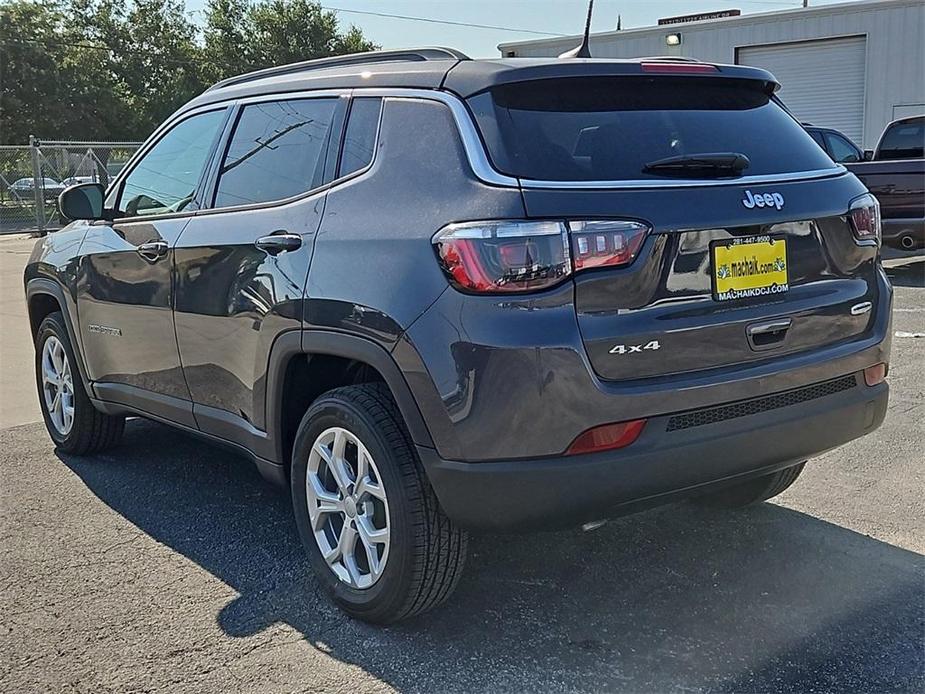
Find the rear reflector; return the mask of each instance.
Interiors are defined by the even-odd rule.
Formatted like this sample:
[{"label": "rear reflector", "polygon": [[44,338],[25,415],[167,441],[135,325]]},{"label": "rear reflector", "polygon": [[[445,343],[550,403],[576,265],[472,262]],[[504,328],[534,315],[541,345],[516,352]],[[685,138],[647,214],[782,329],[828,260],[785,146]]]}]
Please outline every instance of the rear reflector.
[{"label": "rear reflector", "polygon": [[887,373],[887,365],[884,363],[880,363],[864,369],[864,375],[866,386],[874,386],[884,381]]},{"label": "rear reflector", "polygon": [[627,446],[636,441],[648,420],[642,419],[599,426],[585,431],[576,438],[566,451],[566,455],[572,455],[619,449]]},{"label": "rear reflector", "polygon": [[700,63],[673,62],[668,61],[664,62],[643,62],[641,65],[643,72],[675,74],[700,74],[715,73],[719,71],[715,65]]}]

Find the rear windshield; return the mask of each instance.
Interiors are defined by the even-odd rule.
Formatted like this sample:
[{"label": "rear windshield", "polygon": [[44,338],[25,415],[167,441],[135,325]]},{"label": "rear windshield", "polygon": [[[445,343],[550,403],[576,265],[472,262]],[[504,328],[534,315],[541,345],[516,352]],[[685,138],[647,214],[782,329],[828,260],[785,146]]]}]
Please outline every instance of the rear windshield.
[{"label": "rear windshield", "polygon": [[890,125],[884,135],[878,153],[878,159],[903,159],[922,158],[925,154],[925,118],[917,118]]},{"label": "rear windshield", "polygon": [[745,153],[751,163],[742,175],[761,175],[832,168],[832,161],[795,120],[765,92],[763,83],[748,80],[656,77],[593,77],[529,81],[495,87],[468,100],[496,169],[521,178],[559,181],[665,179],[670,173],[644,172],[645,164],[669,157],[725,152]]}]

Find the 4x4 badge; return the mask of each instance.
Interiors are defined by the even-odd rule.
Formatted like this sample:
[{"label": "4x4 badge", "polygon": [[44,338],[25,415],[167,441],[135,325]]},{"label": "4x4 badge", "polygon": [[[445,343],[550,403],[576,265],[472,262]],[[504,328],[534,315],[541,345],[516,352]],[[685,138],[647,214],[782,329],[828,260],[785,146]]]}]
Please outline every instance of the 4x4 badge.
[{"label": "4x4 badge", "polygon": [[770,193],[759,194],[754,194],[749,190],[745,189],[745,197],[742,201],[742,204],[749,209],[768,207],[775,207],[780,211],[784,205],[784,198],[782,194],[776,192]]},{"label": "4x4 badge", "polygon": [[609,350],[609,354],[617,354],[619,355],[635,353],[640,353],[644,350],[656,350],[660,349],[660,344],[658,340],[653,340],[643,345],[642,344],[632,345],[618,344]]}]

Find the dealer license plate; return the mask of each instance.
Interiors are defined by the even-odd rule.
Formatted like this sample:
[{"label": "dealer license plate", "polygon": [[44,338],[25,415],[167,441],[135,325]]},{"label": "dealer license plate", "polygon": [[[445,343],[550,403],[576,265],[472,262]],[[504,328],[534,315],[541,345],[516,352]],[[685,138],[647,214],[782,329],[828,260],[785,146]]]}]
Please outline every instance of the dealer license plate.
[{"label": "dealer license plate", "polygon": [[781,237],[754,236],[715,242],[711,245],[714,300],[721,301],[754,298],[784,293],[788,290],[788,264],[786,239]]}]

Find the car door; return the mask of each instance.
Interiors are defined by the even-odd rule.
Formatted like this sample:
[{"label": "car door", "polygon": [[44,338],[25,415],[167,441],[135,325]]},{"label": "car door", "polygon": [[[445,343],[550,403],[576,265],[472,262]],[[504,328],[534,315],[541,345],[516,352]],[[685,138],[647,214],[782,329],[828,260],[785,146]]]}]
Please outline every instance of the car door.
[{"label": "car door", "polygon": [[265,378],[270,349],[280,333],[301,328],[301,304],[315,235],[323,213],[325,198],[326,164],[335,153],[347,98],[323,96],[241,102],[233,116],[234,126],[210,177],[213,191],[208,210],[201,212],[182,233],[176,245],[176,330],[180,356],[200,429],[254,448],[253,436],[264,430]]},{"label": "car door", "polygon": [[130,405],[154,415],[193,426],[189,391],[183,377],[173,324],[173,251],[175,243],[199,206],[198,195],[203,176],[226,117],[226,108],[218,108],[185,117],[165,129],[108,192],[106,207],[113,210],[114,221],[93,223],[82,247],[78,270],[77,303],[89,378],[95,382],[96,395],[105,400]]}]

